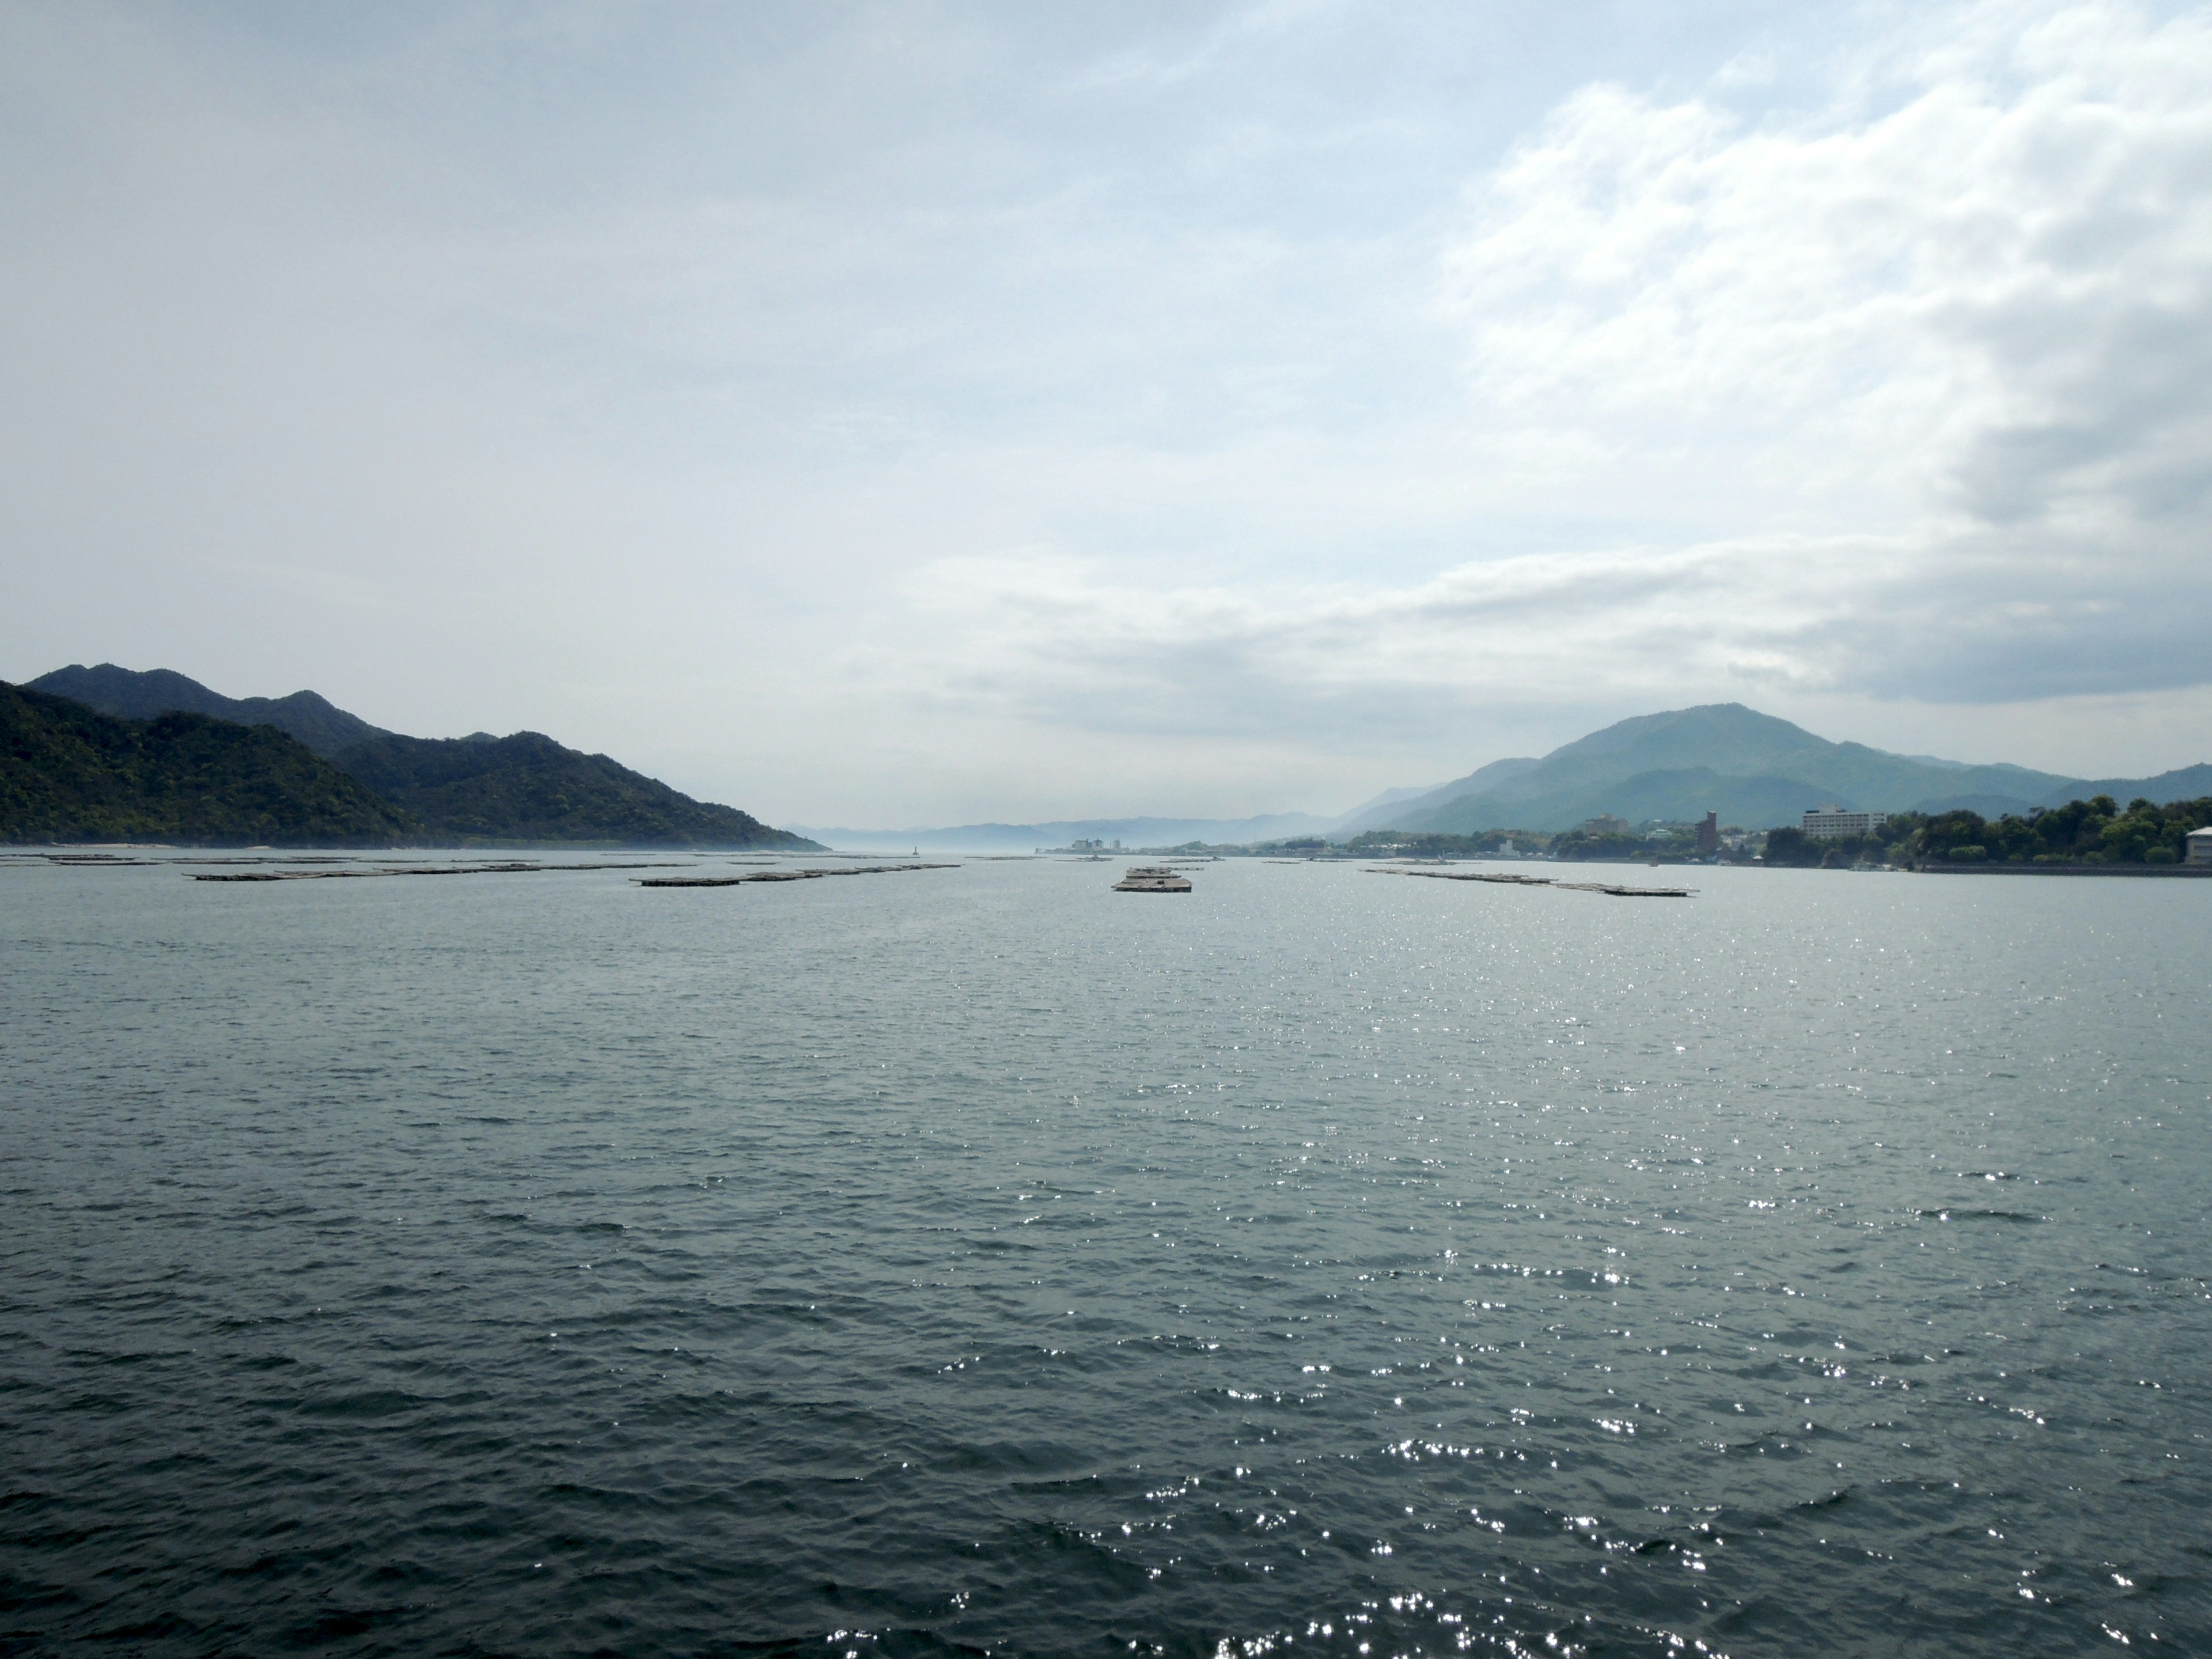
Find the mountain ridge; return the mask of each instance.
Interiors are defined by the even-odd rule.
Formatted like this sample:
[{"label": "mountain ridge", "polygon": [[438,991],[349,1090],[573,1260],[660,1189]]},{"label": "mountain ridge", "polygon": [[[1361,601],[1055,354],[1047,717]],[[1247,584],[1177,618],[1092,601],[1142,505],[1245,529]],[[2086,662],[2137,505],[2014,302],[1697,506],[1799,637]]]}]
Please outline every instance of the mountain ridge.
[{"label": "mountain ridge", "polygon": [[822,850],[815,842],[769,826],[734,807],[698,801],[602,755],[584,755],[538,732],[428,740],[387,732],[307,690],[282,698],[230,699],[173,670],[135,671],[104,663],[91,669],[75,664],[30,682],[29,695],[62,699],[106,718],[143,722],[184,715],[247,731],[269,730],[303,747],[392,811],[416,844],[473,845],[579,844]]},{"label": "mountain ridge", "polygon": [[1943,811],[1957,805],[2022,811],[2098,794],[2188,799],[2212,786],[2212,765],[2182,768],[2152,778],[2083,780],[2006,763],[1973,764],[1894,754],[1852,741],[1833,742],[1741,704],[1727,702],[1631,717],[1557,748],[1536,761],[1498,762],[1416,799],[1371,812],[1340,827],[1465,834],[1495,828],[1560,830],[1607,811],[1632,819],[1695,819],[1711,809],[1751,829],[1794,823],[1806,808],[1831,803],[1862,811]]},{"label": "mountain ridge", "polygon": [[143,720],[172,712],[192,713],[246,726],[272,725],[327,759],[350,744],[389,733],[307,690],[280,698],[229,698],[173,670],[131,671],[108,662],[91,667],[72,664],[26,683],[33,690],[71,700],[118,718]]},{"label": "mountain ridge", "polygon": [[[1501,758],[1438,787],[1386,790],[1335,817],[1294,811],[1223,820],[1156,816],[813,833],[850,846],[1020,850],[1079,840],[1121,840],[1131,846],[1250,842],[1380,829],[1464,834],[1494,829],[1559,830],[1607,812],[1635,821],[1696,819],[1710,810],[1752,829],[1794,823],[1807,807],[1831,803],[1856,810],[2023,813],[2097,795],[2170,800],[2212,795],[2212,763],[2143,778],[2078,779],[2006,763],[1975,764],[1830,740],[1738,702],[1632,715],[1540,756]],[[108,663],[58,668],[20,689],[26,695],[60,697],[109,718],[143,722],[185,714],[247,730],[275,728],[366,788],[416,835],[451,844],[574,843],[820,848],[805,833],[775,830],[736,808],[697,801],[602,755],[585,755],[535,732],[428,740],[385,731],[307,690],[280,698],[228,698],[173,670],[132,671]],[[99,768],[78,755],[73,776],[112,806],[114,784],[89,782]]]},{"label": "mountain ridge", "polygon": [[416,821],[289,735],[265,724],[247,726],[187,711],[172,711],[139,720],[109,715],[75,701],[0,683],[0,842],[153,841],[210,845],[390,846],[416,831]]},{"label": "mountain ridge", "polygon": [[821,850],[808,838],[769,827],[738,809],[696,800],[603,756],[569,750],[542,733],[521,732],[506,737],[429,739],[386,733],[351,746],[333,759],[343,770],[424,824],[428,833],[465,845],[596,842],[635,846],[695,846]]},{"label": "mountain ridge", "polygon": [[2212,764],[2198,764],[2147,778],[2079,779],[2003,763],[1978,764],[1922,755],[1899,755],[1853,741],[1831,742],[1778,717],[1730,702],[1632,717],[1568,743],[1543,757],[1501,758],[1432,789],[1387,789],[1334,818],[1288,812],[1237,819],[1134,817],[876,830],[811,830],[842,845],[1018,850],[1084,839],[1121,838],[1129,848],[1201,841],[1212,844],[1250,843],[1316,834],[1343,840],[1369,829],[1467,834],[1492,830],[1562,830],[1608,812],[1632,820],[1693,821],[1710,811],[1750,829],[1795,825],[1807,808],[1832,803],[1860,810],[1936,812],[1963,807],[1994,817],[2103,794],[2176,800],[2212,794]]}]

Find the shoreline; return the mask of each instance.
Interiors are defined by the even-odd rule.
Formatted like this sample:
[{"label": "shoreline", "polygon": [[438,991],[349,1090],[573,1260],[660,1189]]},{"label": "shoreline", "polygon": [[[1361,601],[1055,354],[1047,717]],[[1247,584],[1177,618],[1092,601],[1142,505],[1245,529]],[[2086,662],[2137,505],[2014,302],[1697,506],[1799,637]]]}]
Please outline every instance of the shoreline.
[{"label": "shoreline", "polygon": [[1920,866],[1917,873],[1957,875],[2000,875],[2202,878],[2212,878],[2212,866],[2112,864],[2094,865],[2034,865],[1981,863],[1974,864],[1929,864]]}]

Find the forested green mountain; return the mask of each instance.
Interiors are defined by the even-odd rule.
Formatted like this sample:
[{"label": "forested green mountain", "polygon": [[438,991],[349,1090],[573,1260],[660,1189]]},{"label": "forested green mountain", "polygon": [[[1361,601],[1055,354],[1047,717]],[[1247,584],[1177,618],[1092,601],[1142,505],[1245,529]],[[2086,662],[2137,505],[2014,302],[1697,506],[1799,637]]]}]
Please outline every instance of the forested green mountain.
[{"label": "forested green mountain", "polygon": [[0,842],[158,841],[210,845],[388,845],[417,829],[409,817],[290,737],[267,726],[246,726],[194,714],[171,712],[149,720],[124,720],[99,713],[75,702],[0,683]]},{"label": "forested green mountain", "polygon": [[[290,738],[319,754],[350,780],[357,795],[382,806],[390,825],[403,825],[411,845],[523,845],[527,842],[586,842],[639,848],[780,848],[805,853],[817,843],[769,827],[745,811],[697,801],[599,754],[582,754],[535,732],[446,740],[390,733],[309,691],[276,696],[226,696],[163,667],[145,673],[103,663],[94,669],[74,665],[40,677],[27,696],[67,696],[104,714],[138,722],[181,711]],[[207,841],[200,832],[148,827],[138,836],[165,841]],[[50,838],[38,830],[6,830],[9,839]],[[148,765],[164,738],[141,741]],[[76,785],[58,783],[61,799],[72,799]]]},{"label": "forested green mountain", "polygon": [[[600,755],[585,755],[534,732],[447,740],[415,738],[384,731],[306,690],[279,699],[231,699],[173,671],[134,672],[106,663],[92,669],[76,665],[41,677],[33,686],[112,716],[137,720],[181,711],[266,731],[270,726],[326,758],[406,829],[412,844],[477,845],[575,843],[819,850],[816,842],[771,828],[735,808],[700,802]],[[147,830],[148,838],[195,840],[196,834]],[[9,832],[12,839],[49,837]]]},{"label": "forested green mountain", "polygon": [[2096,794],[2173,800],[2212,788],[2212,766],[2196,766],[2149,779],[2080,780],[2005,764],[1977,766],[1891,753],[1858,744],[1829,742],[1791,723],[1735,703],[1664,712],[1619,722],[1535,759],[1504,760],[1413,799],[1392,804],[1340,826],[1340,831],[1385,827],[1419,832],[1467,834],[1501,826],[1558,831],[1608,811],[1632,821],[1693,819],[1717,810],[1723,821],[1757,829],[1796,822],[1807,808],[1831,802],[1857,810],[1939,811],[1963,806],[1986,815],[2017,812]]},{"label": "forested green mountain", "polygon": [[551,842],[604,842],[631,846],[703,846],[816,850],[817,843],[769,827],[733,808],[696,801],[606,757],[571,750],[540,733],[436,740],[386,734],[352,746],[335,757],[344,771],[417,819],[433,841],[498,845]]},{"label": "forested green mountain", "polygon": [[29,681],[29,689],[70,699],[111,715],[130,719],[149,719],[171,711],[195,713],[246,726],[271,724],[326,758],[353,744],[385,733],[383,730],[338,708],[312,690],[301,690],[282,698],[230,699],[183,675],[166,669],[136,672],[109,663],[89,667],[74,664]]}]

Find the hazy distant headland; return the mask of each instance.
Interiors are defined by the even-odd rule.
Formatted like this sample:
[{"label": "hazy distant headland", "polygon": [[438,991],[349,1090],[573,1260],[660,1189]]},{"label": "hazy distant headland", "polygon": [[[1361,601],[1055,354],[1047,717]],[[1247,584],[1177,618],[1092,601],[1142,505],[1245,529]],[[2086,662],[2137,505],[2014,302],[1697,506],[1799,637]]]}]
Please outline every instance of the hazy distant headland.
[{"label": "hazy distant headland", "polygon": [[[1984,832],[1975,825],[2021,822],[2073,801],[2183,803],[2212,795],[2212,764],[2201,763],[2148,778],[2073,778],[2008,764],[1975,765],[1831,741],[1737,703],[1709,705],[1624,720],[1540,757],[1498,759],[1443,786],[1392,788],[1336,817],[1293,811],[1225,820],[1154,816],[892,830],[774,829],[734,807],[696,801],[603,755],[584,755],[537,732],[428,740],[382,730],[306,690],[282,698],[228,698],[179,673],[105,665],[58,669],[21,688],[0,688],[0,718],[11,741],[0,761],[0,841],[158,840],[198,844],[496,846],[557,845],[1024,853],[1085,842],[1133,850],[1191,846],[1382,848],[1386,841],[1443,853],[1493,850],[1517,834],[1522,849],[1580,858],[1640,855],[1644,825],[1691,824],[1711,811],[1723,825],[1790,832],[1814,805],[1952,821],[1936,835],[1948,860],[1952,845],[2028,845],[2022,831]],[[1800,862],[1785,832],[1773,861]]]},{"label": "hazy distant headland", "polygon": [[1630,822],[1695,820],[1713,811],[1722,821],[1759,830],[1796,824],[1808,807],[1833,804],[1850,811],[1933,813],[1964,809],[1994,818],[2100,795],[2167,801],[2212,793],[2212,764],[2201,763],[2149,778],[2076,778],[2008,764],[1978,765],[1892,753],[1858,744],[1830,742],[1788,721],[1730,702],[1626,719],[1538,757],[1502,760],[1418,796],[1353,812],[1330,826],[1330,834],[1351,835],[1369,828],[1466,834],[1507,825],[1559,832],[1608,814]]},{"label": "hazy distant headland", "polygon": [[229,699],[179,673],[105,665],[59,669],[24,687],[0,686],[0,842],[155,841],[199,845],[449,846],[574,845],[821,850],[816,842],[768,826],[736,808],[695,800],[603,755],[584,755],[537,732],[428,740],[384,731],[306,690],[282,698]]},{"label": "hazy distant headland", "polygon": [[1252,844],[1327,831],[1334,821],[1315,814],[1291,812],[1234,819],[1211,819],[1149,817],[1013,823],[986,823],[947,827],[866,830],[842,827],[795,826],[796,830],[833,846],[851,850],[1018,853],[1061,848],[1084,840],[1109,845],[1119,842],[1130,849],[1199,842],[1209,844]]},{"label": "hazy distant headland", "polygon": [[1729,702],[1626,719],[1540,757],[1499,759],[1444,785],[1390,789],[1336,817],[1293,812],[1232,820],[1139,817],[876,830],[806,828],[803,832],[847,848],[1024,852],[1090,841],[1139,848],[1303,842],[1346,846],[1364,832],[1389,831],[1417,837],[1490,837],[1492,846],[1516,832],[1564,835],[1608,817],[1631,825],[1693,823],[1713,811],[1720,823],[1757,831],[1798,824],[1807,809],[1834,804],[1850,811],[1935,815],[1964,811],[1992,821],[2100,797],[2166,804],[2212,794],[2212,764],[2201,763],[2148,778],[2075,778],[2008,764],[1976,765],[1826,740],[1786,720]]}]

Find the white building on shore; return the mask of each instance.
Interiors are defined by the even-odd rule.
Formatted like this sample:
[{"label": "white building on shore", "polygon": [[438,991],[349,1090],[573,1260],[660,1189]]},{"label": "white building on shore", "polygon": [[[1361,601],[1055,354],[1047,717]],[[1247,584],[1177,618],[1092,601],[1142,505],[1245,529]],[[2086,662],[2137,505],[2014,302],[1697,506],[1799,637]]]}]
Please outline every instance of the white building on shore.
[{"label": "white building on shore", "polygon": [[2212,826],[2205,826],[2191,831],[2185,836],[2186,847],[2185,862],[2191,866],[2212,866]]},{"label": "white building on shore", "polygon": [[1802,830],[1808,837],[1826,839],[1869,835],[1886,823],[1888,815],[1885,812],[1848,811],[1839,805],[1831,805],[1806,811],[1802,817]]}]

